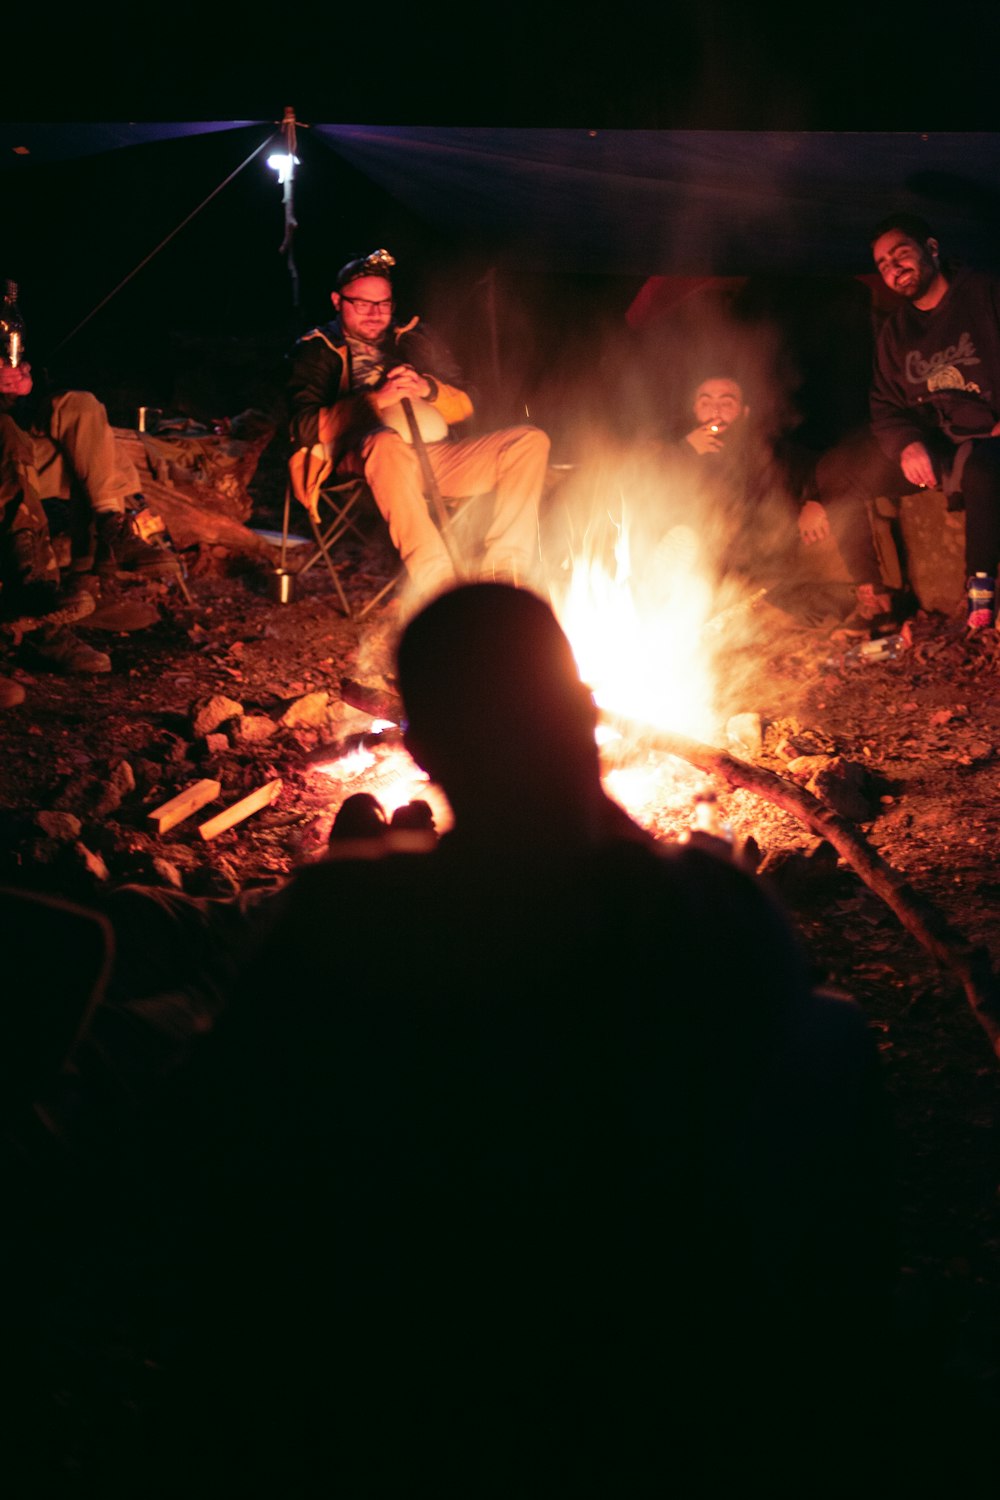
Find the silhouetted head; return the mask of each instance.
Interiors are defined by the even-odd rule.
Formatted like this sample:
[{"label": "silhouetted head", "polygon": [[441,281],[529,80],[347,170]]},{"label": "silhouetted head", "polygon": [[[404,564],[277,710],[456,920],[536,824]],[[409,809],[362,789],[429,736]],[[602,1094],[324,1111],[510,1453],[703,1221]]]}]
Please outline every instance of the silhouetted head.
[{"label": "silhouetted head", "polygon": [[406,627],[398,650],[398,677],[407,723],[404,740],[415,759],[445,790],[456,811],[472,797],[550,798],[562,802],[580,796],[582,788],[600,785],[594,733],[597,714],[589,691],[581,682],[571,648],[549,605],[530,591],[499,583],[476,583],[458,587],[435,598]]}]

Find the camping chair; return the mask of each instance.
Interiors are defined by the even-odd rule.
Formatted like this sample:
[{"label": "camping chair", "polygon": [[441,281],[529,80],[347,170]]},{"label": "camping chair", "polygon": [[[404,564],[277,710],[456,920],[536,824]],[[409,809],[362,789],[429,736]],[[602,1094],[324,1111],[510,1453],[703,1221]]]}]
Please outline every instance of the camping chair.
[{"label": "camping chair", "polygon": [[[313,536],[314,544],[307,557],[295,570],[295,577],[303,575],[320,561],[325,563],[346,618],[359,618],[359,612],[353,609],[345,593],[333,556],[336,547],[350,532],[364,541],[364,533],[357,523],[358,507],[371,495],[363,477],[335,478],[329,445],[317,444],[296,450],[289,459],[283,514],[280,571],[285,574],[290,525],[291,503],[293,496],[306,510]],[[361,614],[372,606],[370,600]]]},{"label": "camping chair", "polygon": [[[283,517],[280,571],[285,574],[292,496],[306,509],[315,543],[307,557],[295,570],[295,577],[301,576],[321,560],[326,563],[345,617],[360,621],[406,578],[405,567],[400,566],[386,583],[359,608],[352,607],[345,593],[332,553],[350,531],[362,541],[366,536],[358,524],[360,506],[372,498],[365,480],[361,476],[335,477],[328,444],[296,450],[289,460]],[[472,503],[482,497],[471,495],[444,502],[442,532],[448,540]],[[437,505],[442,505],[440,496],[436,496]]]}]

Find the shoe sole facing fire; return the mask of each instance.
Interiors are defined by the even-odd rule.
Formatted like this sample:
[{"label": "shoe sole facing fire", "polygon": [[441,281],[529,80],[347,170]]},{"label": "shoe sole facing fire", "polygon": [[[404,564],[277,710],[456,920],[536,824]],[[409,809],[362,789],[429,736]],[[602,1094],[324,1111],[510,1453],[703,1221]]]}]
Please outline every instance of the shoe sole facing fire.
[{"label": "shoe sole facing fire", "polygon": [[63,601],[53,610],[39,614],[28,614],[9,619],[0,620],[0,630],[18,637],[45,627],[53,627],[73,624],[93,613],[96,606],[94,596],[85,590],[81,590]]}]

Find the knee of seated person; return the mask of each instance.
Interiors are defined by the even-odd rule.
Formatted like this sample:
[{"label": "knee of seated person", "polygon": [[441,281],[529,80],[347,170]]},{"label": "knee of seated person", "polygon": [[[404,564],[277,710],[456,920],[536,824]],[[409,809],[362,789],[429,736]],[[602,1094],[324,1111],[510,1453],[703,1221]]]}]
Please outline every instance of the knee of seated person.
[{"label": "knee of seated person", "polygon": [[543,430],[532,425],[522,425],[514,430],[519,440],[524,446],[535,450],[547,456],[551,446],[551,441],[548,434]]},{"label": "knee of seated person", "polygon": [[380,428],[365,438],[361,451],[366,464],[376,456],[397,455],[410,452],[410,447],[399,433],[389,428]]},{"label": "knee of seated person", "polygon": [[106,415],[104,406],[92,392],[80,390],[69,390],[55,395],[52,399],[53,409],[64,415],[81,416]]}]

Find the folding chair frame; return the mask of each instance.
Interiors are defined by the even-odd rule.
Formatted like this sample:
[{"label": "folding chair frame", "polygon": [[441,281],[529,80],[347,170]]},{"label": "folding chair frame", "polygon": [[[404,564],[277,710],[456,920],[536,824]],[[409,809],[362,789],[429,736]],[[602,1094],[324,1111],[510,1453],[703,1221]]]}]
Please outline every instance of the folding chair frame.
[{"label": "folding chair frame", "polygon": [[[382,588],[359,609],[352,608],[345,592],[331,554],[333,548],[350,530],[362,541],[367,539],[352,516],[358,506],[371,496],[363,477],[350,477],[318,484],[313,491],[315,510],[324,505],[333,513],[328,522],[320,522],[309,504],[303,506],[308,516],[316,548],[310,557],[295,570],[295,577],[303,575],[322,559],[325,563],[342,609],[347,618],[360,621],[388,594],[397,587],[406,574],[405,567],[400,567]],[[280,567],[285,572],[293,487],[290,478],[285,490]],[[445,533],[449,532],[479,495],[472,495],[445,504],[448,511]]]}]

